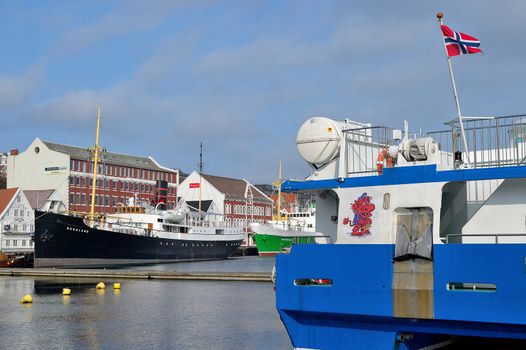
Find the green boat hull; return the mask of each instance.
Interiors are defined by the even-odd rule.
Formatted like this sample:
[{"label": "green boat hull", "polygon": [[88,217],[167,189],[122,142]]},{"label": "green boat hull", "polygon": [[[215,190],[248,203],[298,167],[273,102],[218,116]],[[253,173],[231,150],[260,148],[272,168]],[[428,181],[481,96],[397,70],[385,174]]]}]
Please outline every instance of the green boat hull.
[{"label": "green boat hull", "polygon": [[279,253],[284,249],[290,248],[294,244],[312,244],[316,243],[314,237],[281,237],[276,235],[256,233],[254,237],[258,251],[259,256],[274,256]]}]

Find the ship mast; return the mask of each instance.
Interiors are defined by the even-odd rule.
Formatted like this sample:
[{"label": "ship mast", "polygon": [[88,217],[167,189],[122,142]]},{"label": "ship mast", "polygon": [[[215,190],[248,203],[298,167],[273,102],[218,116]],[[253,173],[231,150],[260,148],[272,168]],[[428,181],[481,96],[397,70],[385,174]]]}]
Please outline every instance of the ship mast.
[{"label": "ship mast", "polygon": [[202,157],[203,155],[202,151],[203,147],[203,143],[201,141],[200,146],[200,159],[198,164],[197,164],[199,168],[199,196],[198,205],[199,217],[201,217],[201,196],[202,192],[201,188],[202,184],[201,182],[203,166],[204,165]]},{"label": "ship mast", "polygon": [[281,195],[282,175],[282,164],[280,159],[279,165],[279,169],[278,180],[272,183],[272,184],[278,188],[277,207],[277,220],[280,221],[282,220],[281,213]]},{"label": "ship mast", "polygon": [[92,183],[91,208],[90,206],[90,218],[91,224],[93,224],[94,218],[95,203],[96,181],[97,173],[98,169],[99,145],[100,121],[101,117],[101,108],[102,107],[98,106],[97,117],[96,140],[94,148],[94,163]]}]

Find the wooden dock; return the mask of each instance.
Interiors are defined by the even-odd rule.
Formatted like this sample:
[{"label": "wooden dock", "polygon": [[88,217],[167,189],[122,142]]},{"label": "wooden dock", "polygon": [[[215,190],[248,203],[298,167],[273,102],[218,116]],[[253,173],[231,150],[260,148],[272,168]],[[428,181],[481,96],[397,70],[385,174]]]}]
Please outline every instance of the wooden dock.
[{"label": "wooden dock", "polygon": [[17,277],[24,276],[39,277],[62,278],[82,278],[99,279],[103,278],[110,279],[135,279],[158,280],[190,280],[237,281],[260,282],[271,282],[271,272],[188,272],[166,271],[144,270],[127,270],[123,269],[119,270],[93,269],[56,269],[34,268],[0,268],[0,276],[8,276]]}]

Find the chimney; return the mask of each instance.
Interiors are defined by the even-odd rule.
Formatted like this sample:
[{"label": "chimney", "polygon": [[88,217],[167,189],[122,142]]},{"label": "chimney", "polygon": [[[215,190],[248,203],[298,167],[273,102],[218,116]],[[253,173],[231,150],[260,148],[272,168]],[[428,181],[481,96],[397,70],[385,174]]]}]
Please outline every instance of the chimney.
[{"label": "chimney", "polygon": [[12,149],[9,151],[9,155],[15,156],[13,155],[18,155],[19,151],[18,149]]}]

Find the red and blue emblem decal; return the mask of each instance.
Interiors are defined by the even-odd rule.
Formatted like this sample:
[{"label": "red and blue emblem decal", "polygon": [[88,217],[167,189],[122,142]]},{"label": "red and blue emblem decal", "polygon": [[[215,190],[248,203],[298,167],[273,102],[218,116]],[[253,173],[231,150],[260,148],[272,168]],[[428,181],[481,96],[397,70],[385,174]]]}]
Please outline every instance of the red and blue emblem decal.
[{"label": "red and blue emblem decal", "polygon": [[351,204],[351,208],[354,213],[354,217],[351,222],[349,217],[343,218],[342,224],[351,226],[353,231],[349,233],[354,236],[361,236],[370,234],[370,228],[372,224],[372,220],[371,218],[372,214],[375,209],[375,205],[371,201],[371,196],[368,196],[367,193],[363,193],[362,195]]}]

